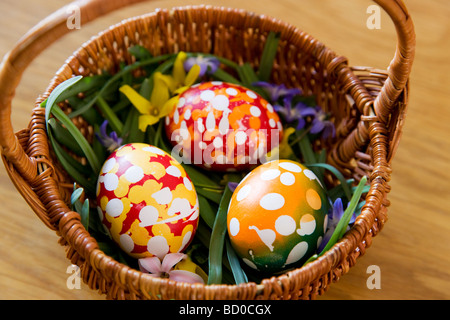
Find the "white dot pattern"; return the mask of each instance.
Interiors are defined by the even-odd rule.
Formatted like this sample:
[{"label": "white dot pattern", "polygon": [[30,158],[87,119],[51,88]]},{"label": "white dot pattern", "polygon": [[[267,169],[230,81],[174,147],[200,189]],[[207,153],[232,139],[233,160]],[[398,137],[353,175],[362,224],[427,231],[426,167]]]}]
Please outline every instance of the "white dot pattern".
[{"label": "white dot pattern", "polygon": [[112,173],[107,173],[103,178],[103,182],[106,190],[110,191],[114,191],[117,187],[119,183],[119,180],[116,174]]},{"label": "white dot pattern", "polygon": [[251,185],[244,185],[239,191],[236,198],[238,200],[236,201],[241,201],[247,197],[250,193],[252,189]]},{"label": "white dot pattern", "polygon": [[128,168],[125,173],[125,177],[129,182],[134,183],[138,182],[144,177],[144,173],[142,168],[138,166],[133,166],[129,168]]},{"label": "white dot pattern", "polygon": [[207,90],[203,91],[200,95],[200,99],[202,99],[204,101],[211,101],[215,96],[215,95],[214,91],[210,90]]},{"label": "white dot pattern", "polygon": [[284,172],[280,177],[280,180],[283,185],[290,186],[294,184],[295,182],[295,177],[292,173],[288,172]]},{"label": "white dot pattern", "polygon": [[[257,173],[251,172],[241,181],[233,198],[234,203],[230,202],[229,213],[239,209],[232,206],[246,199],[242,213],[233,215],[228,224],[230,239],[245,237],[253,238],[255,233],[259,241],[255,242],[256,247],[251,247],[242,248],[247,253],[241,257],[246,264],[253,268],[261,270],[271,267],[261,263],[260,256],[253,256],[253,248],[257,248],[260,253],[262,246],[271,252],[275,252],[279,248],[285,256],[285,261],[281,268],[285,268],[306,258],[307,253],[313,248],[317,248],[323,238],[323,234],[317,233],[326,230],[327,221],[325,213],[322,220],[316,211],[321,210],[319,195],[312,186],[310,187],[309,181],[317,178],[311,175],[309,170],[292,161],[284,160],[274,160],[264,164],[266,167]],[[286,188],[299,188],[299,183],[307,183],[307,186],[300,186],[300,191],[304,192],[302,206],[298,214],[286,209],[286,202],[294,199],[290,193],[287,199],[283,193]],[[265,189],[255,188],[259,183],[272,186]],[[249,220],[248,214],[254,210],[257,214],[253,220]],[[297,240],[276,240],[284,237]],[[261,211],[253,208],[256,204]],[[289,208],[292,209],[292,202],[289,202]],[[322,225],[318,228],[319,220]],[[240,235],[245,232],[249,235]]]},{"label": "white dot pattern", "polygon": [[276,169],[271,169],[264,171],[261,175],[261,179],[267,181],[272,180],[278,177],[280,174],[281,173],[280,170]]},{"label": "white dot pattern", "polygon": [[[170,114],[170,121],[166,122],[166,131],[171,137],[172,145],[178,144],[187,149],[199,146],[200,141],[206,142],[208,147],[215,148],[226,154],[227,162],[220,156],[209,157],[204,155],[201,163],[194,159],[194,152],[186,152],[187,157],[196,164],[209,168],[217,168],[221,171],[232,170],[239,171],[244,168],[249,168],[253,163],[241,161],[242,157],[247,156],[253,161],[260,163],[264,161],[263,156],[279,143],[270,137],[276,135],[271,133],[275,127],[279,118],[277,114],[273,114],[273,106],[255,92],[244,87],[237,85],[220,81],[209,81],[192,86],[181,94],[177,102],[175,110]],[[180,138],[180,133],[174,137],[171,133],[177,132],[185,121],[189,130],[190,136],[181,134],[182,140]],[[222,145],[218,144],[218,140],[214,139],[221,135],[224,139]],[[261,143],[265,145],[264,153],[258,148]],[[249,131],[258,133],[263,132],[261,136],[248,133]],[[194,142],[190,147],[187,140]],[[243,144],[246,149],[239,149]],[[232,134],[228,135],[231,129]],[[224,152],[224,147],[228,149]]]},{"label": "white dot pattern", "polygon": [[114,198],[109,201],[106,206],[106,210],[105,210],[108,215],[112,217],[116,217],[120,216],[124,209],[124,207],[122,202],[120,199]]},{"label": "white dot pattern", "polygon": [[262,197],[259,203],[261,207],[267,210],[277,210],[283,207],[285,202],[285,199],[281,194],[277,193],[268,193]]},{"label": "white dot pattern", "polygon": [[239,220],[236,218],[232,218],[230,222],[229,229],[232,236],[236,236],[239,232],[240,227]]}]

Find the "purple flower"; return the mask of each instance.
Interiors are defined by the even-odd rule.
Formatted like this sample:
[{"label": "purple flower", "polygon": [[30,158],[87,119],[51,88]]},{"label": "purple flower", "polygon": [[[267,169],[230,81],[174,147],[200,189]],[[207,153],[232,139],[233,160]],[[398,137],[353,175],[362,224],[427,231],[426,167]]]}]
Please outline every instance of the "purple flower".
[{"label": "purple flower", "polygon": [[108,123],[106,119],[102,124],[100,128],[100,133],[95,133],[96,136],[103,146],[110,152],[112,152],[120,146],[122,145],[122,143],[123,139],[119,137],[115,131],[113,131],[108,135],[106,130]]},{"label": "purple flower", "polygon": [[335,137],[336,133],[335,127],[332,121],[327,120],[327,115],[320,107],[316,107],[315,110],[315,115],[312,124],[310,132],[314,134],[322,132],[322,138],[325,139],[331,136],[331,137]]},{"label": "purple flower", "polygon": [[283,115],[285,121],[289,124],[293,123],[297,121],[296,129],[299,130],[304,128],[306,123],[306,118],[309,116],[316,116],[316,111],[313,107],[309,107],[309,106],[302,102],[298,102],[295,106],[292,106],[291,98],[284,98],[284,105],[274,104],[274,108],[279,114]]},{"label": "purple flower", "polygon": [[[327,230],[326,230],[322,241],[318,248],[318,252],[321,252],[325,247],[329,241],[339,222],[342,218],[344,214],[344,210],[342,201],[341,197],[335,200],[332,208],[328,214]],[[356,215],[354,212],[348,224],[353,224],[356,219]],[[347,226],[347,230],[351,227]]]},{"label": "purple flower", "polygon": [[237,187],[239,183],[235,182],[228,182],[228,187],[232,193],[233,192],[234,192]]},{"label": "purple flower", "polygon": [[292,99],[295,95],[299,95],[303,93],[300,89],[296,88],[288,89],[284,84],[278,85],[262,81],[259,81],[252,84],[252,85],[263,88],[263,89],[269,96],[272,103],[277,103],[280,98],[283,99]]},{"label": "purple flower", "polygon": [[200,70],[199,77],[200,77],[206,74],[204,73],[211,74],[212,74],[219,68],[220,62],[217,58],[200,55],[190,57],[185,60],[184,65],[185,71],[187,72],[196,64],[200,66]]}]

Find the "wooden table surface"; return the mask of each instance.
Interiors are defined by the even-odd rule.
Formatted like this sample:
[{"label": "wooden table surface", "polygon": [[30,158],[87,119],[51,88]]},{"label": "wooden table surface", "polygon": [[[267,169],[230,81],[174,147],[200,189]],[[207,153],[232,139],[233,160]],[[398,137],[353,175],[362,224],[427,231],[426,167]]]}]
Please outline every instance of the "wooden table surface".
[{"label": "wooden table surface", "polygon": [[[380,234],[375,237],[372,245],[355,266],[320,299],[450,299],[450,293],[450,138],[450,65],[449,61],[450,43],[450,3],[446,0],[405,0],[416,26],[417,48],[411,81],[410,103],[403,136],[393,164],[390,199],[389,220]],[[301,28],[326,44],[336,52],[348,57],[351,65],[377,67],[385,70],[394,54],[396,37],[392,22],[382,13],[380,29],[369,29],[366,24],[369,15],[366,11],[371,1],[297,0],[226,0],[191,0],[171,1],[151,1],[124,9],[85,25],[51,46],[31,64],[24,76],[14,99],[12,120],[15,131],[27,126],[35,98],[44,91],[53,75],[71,53],[92,36],[125,18],[152,11],[157,8],[167,8],[190,4],[207,4],[241,8],[282,19]],[[69,261],[65,257],[64,249],[57,242],[58,236],[42,224],[15,189],[2,165],[0,169],[0,292],[0,299],[105,299],[83,284],[80,289],[69,289],[67,285]],[[68,0],[0,0],[0,56],[4,55],[25,32],[49,14],[66,4]],[[369,276],[368,269],[372,265],[379,266],[381,289],[369,289],[366,284]]]}]

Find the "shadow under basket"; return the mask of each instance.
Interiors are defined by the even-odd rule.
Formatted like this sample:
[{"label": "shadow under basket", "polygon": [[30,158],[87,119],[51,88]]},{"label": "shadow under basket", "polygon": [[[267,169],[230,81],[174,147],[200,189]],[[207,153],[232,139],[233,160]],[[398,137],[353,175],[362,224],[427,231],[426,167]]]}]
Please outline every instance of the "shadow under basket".
[{"label": "shadow under basket", "polygon": [[[56,73],[45,93],[38,98],[28,127],[14,134],[10,117],[12,100],[21,75],[32,60],[51,43],[69,31],[66,25],[67,13],[64,8],[43,21],[23,37],[12,51],[5,57],[0,74],[1,110],[0,140],[2,147],[2,157],[9,176],[21,194],[45,225],[57,233],[60,244],[66,247],[67,259],[80,267],[83,281],[91,288],[112,299],[313,299],[324,292],[356,263],[358,257],[364,254],[387,220],[388,195],[391,172],[390,164],[399,142],[407,105],[408,80],[414,55],[415,41],[413,23],[401,0],[375,0],[394,21],[398,37],[397,51],[387,71],[364,67],[350,67],[345,57],[340,56],[306,33],[281,21],[241,10],[200,6],[161,10],[123,21],[94,37],[80,47]],[[58,84],[76,75],[94,75],[104,71],[116,73],[120,63],[133,63],[127,48],[137,44],[145,46],[154,56],[178,51],[212,53],[239,63],[248,62],[257,68],[265,41],[270,31],[280,33],[280,40],[270,81],[292,87],[300,87],[305,94],[315,94],[319,106],[331,114],[336,127],[336,136],[333,140],[321,141],[317,148],[326,148],[328,156],[327,162],[339,169],[346,178],[354,178],[356,183],[366,175],[371,189],[364,195],[366,203],[353,226],[338,243],[316,260],[300,268],[255,283],[251,282],[238,285],[211,285],[191,284],[156,278],[120,263],[101,251],[96,241],[81,224],[79,214],[70,210],[70,195],[73,189],[73,182],[58,164],[52,152],[46,132],[44,108],[39,106]],[[85,1],[80,4],[81,15],[85,23],[111,11],[138,1]],[[82,127],[83,134],[92,136],[92,128]],[[328,183],[337,184],[333,177],[327,176]]]}]

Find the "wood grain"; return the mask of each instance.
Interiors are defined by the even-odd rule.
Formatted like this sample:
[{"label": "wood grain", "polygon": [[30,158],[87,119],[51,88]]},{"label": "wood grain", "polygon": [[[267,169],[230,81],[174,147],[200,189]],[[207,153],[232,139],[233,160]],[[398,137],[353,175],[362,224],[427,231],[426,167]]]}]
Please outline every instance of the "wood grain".
[{"label": "wood grain", "polygon": [[[417,35],[417,51],[411,79],[410,103],[403,136],[393,164],[390,199],[389,220],[380,234],[375,237],[372,246],[356,265],[320,299],[450,299],[450,210],[448,206],[450,202],[450,109],[448,105],[450,101],[450,65],[448,61],[450,26],[450,4],[444,0],[425,2],[418,0],[405,0],[414,21]],[[50,47],[34,61],[26,72],[16,93],[12,118],[14,129],[18,130],[27,126],[35,98],[47,87],[49,81],[68,56],[90,37],[122,19],[152,11],[159,7],[168,8],[183,5],[207,4],[240,8],[276,17],[301,28],[337,52],[348,57],[351,65],[365,65],[385,69],[393,57],[396,36],[392,23],[384,13],[381,17],[381,29],[370,30],[366,26],[368,1],[299,0],[249,0],[245,1],[193,0],[180,1],[171,0],[143,3],[111,14],[73,32]],[[42,224],[15,189],[2,165],[0,171],[0,201],[2,205],[0,231],[0,299],[105,299],[82,284],[80,289],[69,289],[67,285],[69,261],[65,257],[64,249],[57,242],[58,236]],[[63,0],[48,1],[44,0],[2,0],[0,14],[0,56],[4,55],[25,32],[49,14],[68,3]],[[369,275],[366,270],[372,265],[379,266],[381,273],[381,288],[370,290],[366,285]]]}]

